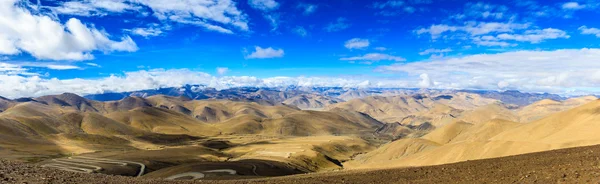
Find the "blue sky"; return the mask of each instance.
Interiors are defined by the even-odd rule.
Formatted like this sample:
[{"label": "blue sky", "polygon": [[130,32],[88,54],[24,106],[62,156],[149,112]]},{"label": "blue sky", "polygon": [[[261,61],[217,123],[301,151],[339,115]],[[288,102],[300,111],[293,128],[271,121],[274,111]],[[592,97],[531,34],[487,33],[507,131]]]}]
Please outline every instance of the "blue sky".
[{"label": "blue sky", "polygon": [[474,1],[390,0],[368,1],[334,0],[329,1],[239,0],[170,1],[152,0],[88,0],[80,1],[8,0],[0,3],[0,82],[4,86],[16,86],[0,90],[0,97],[36,96],[67,91],[83,94],[174,86],[186,83],[200,83],[217,87],[298,85],[364,87],[418,87],[427,88],[517,90],[537,92],[572,93],[596,93],[600,78],[599,66],[600,26],[599,18],[600,1],[584,0],[547,1],[535,0],[505,1]]}]

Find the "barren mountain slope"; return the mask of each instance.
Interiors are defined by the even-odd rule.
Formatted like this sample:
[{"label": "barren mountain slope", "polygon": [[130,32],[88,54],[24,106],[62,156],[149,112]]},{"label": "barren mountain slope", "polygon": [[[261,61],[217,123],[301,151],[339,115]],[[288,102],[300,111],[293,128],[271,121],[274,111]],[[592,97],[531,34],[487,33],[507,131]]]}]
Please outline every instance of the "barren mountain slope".
[{"label": "barren mountain slope", "polygon": [[[563,148],[600,144],[600,137],[597,130],[593,127],[600,127],[600,101],[597,100],[585,105],[549,116],[540,120],[525,124],[521,124],[503,120],[493,120],[489,122],[478,124],[464,130],[463,132],[448,143],[433,149],[431,149],[385,162],[375,163],[366,163],[356,167],[365,168],[396,167],[432,165],[457,162],[462,161],[507,156]],[[437,133],[435,131],[427,135],[422,138],[426,138]]]},{"label": "barren mountain slope", "polygon": [[0,96],[0,112],[1,112],[11,107],[17,103],[15,102],[14,101]]},{"label": "barren mountain slope", "polygon": [[494,119],[502,119],[510,121],[518,122],[519,120],[517,113],[510,109],[511,107],[507,105],[500,103],[493,103],[487,105],[476,108],[472,110],[466,111],[459,116],[458,119],[467,122],[475,124],[485,123]]},{"label": "barren mountain slope", "polygon": [[521,122],[529,122],[537,120],[552,114],[566,110],[583,105],[590,102],[598,99],[597,97],[591,96],[585,96],[583,97],[571,98],[564,101],[556,101],[548,99],[542,100],[521,108],[517,111]]},{"label": "barren mountain slope", "polygon": [[285,104],[292,105],[297,107],[301,109],[321,109],[329,105],[344,102],[344,100],[326,96],[311,94],[309,95],[301,95],[295,96],[284,101],[282,102]]},{"label": "barren mountain slope", "polygon": [[375,96],[368,97],[361,99],[355,99],[345,102],[331,105],[324,109],[331,109],[338,108],[361,112],[369,115],[381,121],[389,123],[400,122],[405,117],[411,114],[428,110],[434,103],[428,96],[417,95],[415,96],[389,96],[391,97]]},{"label": "barren mountain slope", "polygon": [[372,134],[376,129],[381,127],[383,124],[363,114],[357,113],[340,112],[336,113],[326,111],[322,112],[318,111],[299,111],[285,115],[280,118],[276,118],[266,119],[250,115],[242,116],[214,125],[226,134],[241,134],[246,133],[250,134],[271,135],[302,136],[331,135],[347,135]]},{"label": "barren mountain slope", "polygon": [[324,109],[341,108],[365,113],[383,122],[389,123],[398,122],[407,125],[418,125],[422,123],[428,122],[436,126],[442,126],[456,117],[460,112],[492,104],[499,102],[495,100],[483,98],[475,94],[461,93],[449,94],[429,96],[423,94],[392,96],[373,96],[360,99],[355,99],[340,103],[331,105]]},{"label": "barren mountain slope", "polygon": [[[210,183],[237,184],[268,183],[266,184],[293,183],[412,183],[532,183],[600,183],[600,172],[596,171],[599,164],[600,156],[596,153],[600,152],[600,146],[590,146],[550,151],[498,158],[471,161],[435,166],[399,168],[380,170],[364,170],[333,172],[297,175],[282,177],[246,180],[220,181],[205,181]],[[0,172],[5,173],[0,179],[12,183],[79,183],[163,183],[197,183],[200,181],[166,181],[159,179],[149,179],[106,175],[77,173],[54,170],[33,165],[1,160],[0,165]]]}]

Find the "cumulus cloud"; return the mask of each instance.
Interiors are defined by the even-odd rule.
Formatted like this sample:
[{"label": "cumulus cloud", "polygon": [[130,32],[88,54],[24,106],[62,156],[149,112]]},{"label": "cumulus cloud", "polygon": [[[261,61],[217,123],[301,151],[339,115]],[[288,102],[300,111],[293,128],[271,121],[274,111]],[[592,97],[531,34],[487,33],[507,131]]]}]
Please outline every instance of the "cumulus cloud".
[{"label": "cumulus cloud", "polygon": [[304,37],[308,36],[308,32],[305,28],[301,26],[297,26],[297,27],[293,29],[293,32],[302,37]]},{"label": "cumulus cloud", "polygon": [[460,20],[467,18],[482,19],[493,19],[497,20],[504,19],[512,17],[508,11],[509,10],[507,6],[480,2],[474,3],[470,2],[465,4],[464,13],[456,14],[450,17],[453,19]]},{"label": "cumulus cloud", "polygon": [[275,31],[278,29],[281,15],[279,13],[273,12],[275,10],[279,8],[279,3],[278,3],[274,0],[248,0],[248,4],[253,8],[259,10],[263,12],[263,17],[267,20],[268,20],[272,27],[271,31]]},{"label": "cumulus cloud", "polygon": [[370,44],[369,40],[368,39],[354,38],[345,42],[344,46],[348,49],[360,49],[368,47]]},{"label": "cumulus cloud", "polygon": [[72,65],[59,65],[52,64],[45,66],[50,69],[57,70],[65,70],[80,69],[80,67]]},{"label": "cumulus cloud", "polygon": [[596,28],[589,28],[586,26],[582,26],[577,29],[581,31],[581,34],[588,35],[594,35],[599,38],[600,38],[600,29]]},{"label": "cumulus cloud", "polygon": [[318,6],[319,5],[304,3],[299,3],[297,7],[298,8],[302,10],[303,10],[303,14],[305,15],[309,15],[313,13],[317,10]]},{"label": "cumulus cloud", "polygon": [[404,1],[394,0],[387,0],[389,1],[381,2],[374,2],[372,6],[374,8],[383,9],[389,7],[393,8],[396,7],[402,7],[405,3]]},{"label": "cumulus cloud", "polygon": [[131,91],[164,87],[177,87],[187,84],[202,84],[219,89],[253,86],[258,87],[283,87],[293,85],[297,86],[320,87],[412,87],[447,89],[515,89],[531,92],[548,92],[562,94],[586,94],[600,92],[600,74],[597,70],[600,66],[599,62],[589,62],[600,60],[600,49],[567,49],[548,51],[519,51],[494,54],[484,54],[441,59],[437,60],[396,64],[380,67],[378,71],[390,73],[398,72],[407,77],[389,78],[371,78],[362,76],[356,77],[280,77],[260,78],[249,76],[226,76],[216,77],[205,73],[183,69],[165,70],[161,69],[136,71],[97,79],[67,79],[45,78],[41,76],[28,76],[25,69],[17,65],[0,63],[0,96],[12,98],[56,94],[71,92],[82,95],[109,92],[118,92]]},{"label": "cumulus cloud", "polygon": [[600,63],[594,61],[600,60],[600,49],[568,49],[548,51],[518,51],[493,54],[482,54],[420,62],[400,63],[378,68],[380,72],[399,72],[415,77],[427,72],[428,77],[437,79],[433,87],[440,88],[463,89],[486,89],[511,88],[528,91],[562,93],[569,91],[577,91],[585,93],[600,92],[600,88],[596,88],[600,83],[600,72],[596,69],[600,67]]},{"label": "cumulus cloud", "polygon": [[86,65],[96,67],[101,67],[99,64],[95,63],[87,62],[89,63],[85,63]]},{"label": "cumulus cloud", "polygon": [[388,49],[385,47],[376,47],[373,49],[380,51],[385,51]]},{"label": "cumulus cloud", "polygon": [[424,88],[428,88],[433,86],[434,84],[432,80],[431,79],[428,74],[424,73],[419,76],[421,80],[418,84],[419,87]]},{"label": "cumulus cloud", "polygon": [[156,27],[151,27],[141,28],[142,27],[138,28],[128,29],[126,31],[130,32],[132,34],[147,38],[150,37],[154,37],[162,35],[164,33],[162,28]]},{"label": "cumulus cloud", "polygon": [[227,73],[228,71],[229,73],[229,68],[225,67],[217,67],[216,70],[219,75],[223,75]]},{"label": "cumulus cloud", "polygon": [[428,49],[419,53],[419,55],[426,55],[430,54],[445,53],[452,52],[453,50],[449,48],[443,49],[437,49],[432,48]]},{"label": "cumulus cloud", "polygon": [[[199,26],[211,31],[215,31],[228,34],[233,34],[232,29],[237,29],[243,31],[248,31],[248,16],[238,9],[235,2],[230,0],[215,0],[195,1],[191,0],[175,1],[151,0],[84,0],[82,1],[71,1],[65,2],[56,7],[50,7],[55,13],[83,16],[104,16],[110,13],[126,13],[133,12],[138,13],[146,8],[152,10],[152,15],[162,21],[194,25]],[[142,11],[141,15],[147,15],[148,13]],[[263,4],[268,8],[272,4]],[[268,2],[268,0],[256,0]]]},{"label": "cumulus cloud", "polygon": [[537,30],[528,30],[523,34],[508,34],[506,33],[498,35],[495,37],[501,40],[511,40],[523,42],[538,43],[542,42],[544,40],[551,39],[566,38],[570,38],[570,36],[564,31],[558,29],[548,28],[547,29]]},{"label": "cumulus cloud", "polygon": [[337,19],[335,20],[337,21],[329,23],[324,29],[325,31],[330,32],[336,32],[344,30],[350,27],[351,25],[347,20],[346,18],[341,17]]},{"label": "cumulus cloud", "polygon": [[25,72],[27,69],[21,67],[17,65],[8,63],[0,62],[0,74],[17,74],[21,72]]},{"label": "cumulus cloud", "polygon": [[208,30],[229,34],[233,34],[232,27],[243,31],[248,31],[248,19],[246,14],[245,14],[236,7],[236,3],[230,0],[216,0],[194,1],[189,0],[183,1],[142,0],[135,0],[134,2],[149,8],[153,11],[153,15],[160,20],[200,26]]},{"label": "cumulus cloud", "polygon": [[282,49],[275,49],[271,47],[266,48],[262,48],[258,46],[255,46],[255,51],[244,57],[247,59],[260,59],[275,58],[279,58],[284,56],[284,50]]},{"label": "cumulus cloud", "polygon": [[370,64],[374,62],[382,61],[383,60],[400,62],[402,61],[406,61],[406,59],[402,57],[379,53],[370,53],[368,54],[364,54],[366,55],[352,57],[342,58],[339,60],[348,61],[360,61],[365,64]]},{"label": "cumulus cloud", "polygon": [[480,37],[475,37],[477,38],[473,38],[473,43],[480,46],[484,46],[493,47],[495,46],[502,47],[517,46],[517,44],[512,44],[507,42],[501,41],[493,41],[489,39],[483,39]]},{"label": "cumulus cloud", "polygon": [[516,30],[520,30],[528,28],[529,24],[508,23],[496,22],[466,22],[465,25],[459,26],[453,26],[444,24],[432,25],[427,28],[422,28],[415,31],[418,34],[430,34],[432,39],[438,38],[442,34],[448,32],[454,32],[459,31],[467,33],[471,35],[482,35],[492,33],[501,33],[512,32]]},{"label": "cumulus cloud", "polygon": [[40,75],[38,74],[33,72],[29,72],[30,68],[45,68],[53,70],[63,70],[82,69],[79,67],[71,64],[65,63],[43,62],[20,62],[8,61],[6,62],[0,62],[0,74],[4,74],[1,72],[5,72],[10,71],[11,73],[9,74],[17,74],[36,75]]},{"label": "cumulus cloud", "polygon": [[[246,87],[250,86],[259,87],[286,87],[292,85],[310,87],[402,87],[407,86],[406,82],[394,80],[379,80],[371,82],[363,77],[359,78],[346,77],[342,78],[330,77],[280,77],[260,78],[249,76],[224,76],[220,77],[212,76],[206,73],[193,71],[185,69],[178,69],[168,70],[159,69],[155,70],[144,70],[132,72],[127,72],[122,75],[112,75],[108,77],[96,79],[60,79],[52,78],[48,79],[37,76],[7,75],[0,73],[0,92],[0,96],[11,98],[28,97],[32,97],[57,94],[68,92],[83,95],[110,92],[122,92],[149,89],[154,89],[164,87],[179,87],[188,84],[200,84],[219,89],[223,89],[235,87]],[[0,72],[2,68],[2,64],[0,64]]]},{"label": "cumulus cloud", "polygon": [[92,51],[99,51],[107,52],[120,51],[125,51],[132,52],[138,49],[136,43],[128,36],[123,36],[120,41],[115,41],[110,39],[111,35],[105,32],[84,24],[80,20],[73,18],[69,19],[64,25],[50,16],[37,13],[34,14],[14,0],[7,0],[0,2],[0,54],[12,55],[24,52],[31,54],[34,58],[53,60],[86,60],[93,59]]},{"label": "cumulus cloud", "polygon": [[509,23],[493,22],[468,22],[461,26],[444,25],[446,24],[432,25],[427,28],[422,28],[415,31],[418,34],[429,34],[433,40],[438,38],[446,33],[457,33],[462,39],[467,38],[471,40],[475,44],[482,46],[500,46],[505,47],[518,45],[515,43],[510,43],[510,41],[515,42],[528,42],[534,44],[540,43],[546,40],[557,39],[567,39],[571,37],[563,30],[553,28],[537,29],[526,29],[531,26],[528,24]]},{"label": "cumulus cloud", "polygon": [[125,0],[84,0],[82,1],[70,1],[64,2],[59,6],[55,7],[51,7],[51,11],[52,10],[59,14],[64,14],[82,16],[104,16],[110,13],[123,13],[127,11],[139,10],[140,7],[128,2]]},{"label": "cumulus cloud", "polygon": [[271,11],[276,9],[279,7],[279,3],[278,3],[274,0],[248,0],[248,4],[252,7],[263,11]]},{"label": "cumulus cloud", "polygon": [[564,3],[562,6],[563,9],[572,10],[577,10],[582,9],[586,7],[585,5],[582,5],[577,2],[566,2],[568,3]]}]

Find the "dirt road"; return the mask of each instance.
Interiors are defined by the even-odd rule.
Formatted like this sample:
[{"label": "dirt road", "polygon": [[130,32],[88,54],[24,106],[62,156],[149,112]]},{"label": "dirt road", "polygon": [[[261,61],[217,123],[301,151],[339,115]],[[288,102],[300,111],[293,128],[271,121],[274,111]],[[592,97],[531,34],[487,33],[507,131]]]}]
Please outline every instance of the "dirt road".
[{"label": "dirt road", "polygon": [[326,173],[306,174],[281,177],[249,180],[223,181],[174,181],[156,180],[128,177],[78,173],[54,170],[37,166],[7,161],[0,161],[0,183],[19,183],[25,181],[29,183],[596,183],[600,182],[600,146],[591,146],[536,153],[509,157],[472,161],[436,166],[365,171],[346,171]]}]

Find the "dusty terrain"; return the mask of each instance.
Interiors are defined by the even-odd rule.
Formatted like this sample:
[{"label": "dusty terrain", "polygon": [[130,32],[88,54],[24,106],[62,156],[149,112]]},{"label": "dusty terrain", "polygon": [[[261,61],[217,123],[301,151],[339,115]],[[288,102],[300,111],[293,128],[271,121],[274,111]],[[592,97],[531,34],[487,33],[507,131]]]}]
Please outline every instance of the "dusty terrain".
[{"label": "dusty terrain", "polygon": [[[421,167],[469,161],[462,165],[475,160],[495,158],[565,148],[600,144],[600,137],[596,134],[600,119],[600,102],[592,97],[573,98],[561,102],[545,100],[526,106],[518,107],[476,95],[462,92],[451,94],[417,94],[389,96],[375,96],[331,104],[319,111],[303,110],[298,106],[309,107],[320,102],[299,99],[300,104],[264,104],[224,100],[192,100],[188,98],[158,95],[145,98],[128,97],[121,100],[104,102],[91,100],[72,94],[50,95],[24,101],[1,99],[0,126],[0,155],[3,159],[23,161],[47,169],[93,174],[98,173],[134,177],[139,182],[173,180],[235,180],[231,182],[258,182],[267,177],[293,176],[278,178],[268,178],[265,182],[299,181],[306,182],[341,182],[343,178],[364,182],[409,182],[430,181],[447,183],[448,179],[457,179],[437,167]],[[384,178],[376,178],[379,172],[388,174],[399,172],[398,176]],[[463,171],[476,166],[452,170],[468,177]],[[85,182],[83,178],[68,178],[76,183]],[[436,172],[441,177],[420,178]],[[122,177],[109,177],[117,182]],[[479,168],[476,173],[487,169]]]},{"label": "dusty terrain", "polygon": [[0,183],[19,183],[23,182],[34,183],[596,183],[600,181],[600,146],[589,146],[528,154],[499,158],[470,161],[444,165],[380,170],[343,171],[311,174],[304,174],[262,179],[217,181],[210,180],[188,181],[167,181],[159,179],[150,179],[94,174],[75,173],[44,168],[34,165],[2,160],[0,164]]}]

